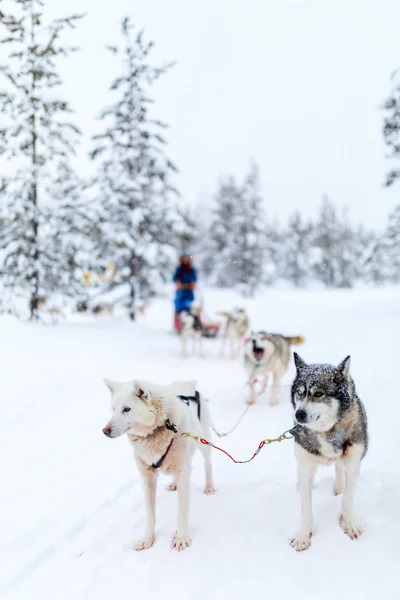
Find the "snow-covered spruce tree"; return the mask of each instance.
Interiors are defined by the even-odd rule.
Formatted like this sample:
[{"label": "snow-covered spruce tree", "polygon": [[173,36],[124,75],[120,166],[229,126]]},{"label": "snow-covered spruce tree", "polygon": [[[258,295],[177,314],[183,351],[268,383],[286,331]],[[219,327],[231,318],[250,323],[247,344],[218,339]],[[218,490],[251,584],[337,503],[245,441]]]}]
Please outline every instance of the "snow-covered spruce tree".
[{"label": "snow-covered spruce tree", "polygon": [[387,269],[387,280],[396,284],[400,282],[400,204],[389,214],[388,223],[383,238],[382,243],[385,255],[386,255]]},{"label": "snow-covered spruce tree", "polygon": [[310,278],[312,269],[311,265],[312,243],[313,228],[311,223],[303,220],[299,211],[296,211],[289,219],[287,227],[284,234],[284,242],[282,239],[282,247],[284,259],[284,264],[281,276],[290,281],[297,287],[301,287],[305,285]]},{"label": "snow-covered spruce tree", "polygon": [[86,291],[83,285],[84,274],[89,271],[100,272],[105,263],[98,265],[95,260],[100,234],[98,222],[98,213],[96,200],[89,197],[86,183],[67,165],[59,165],[52,184],[49,188],[49,193],[54,205],[42,211],[47,215],[42,227],[43,235],[47,241],[45,252],[54,258],[48,265],[45,275],[46,286],[51,289],[57,289],[66,295],[79,300],[87,299]]},{"label": "snow-covered spruce tree", "polygon": [[285,269],[285,259],[286,233],[284,228],[277,219],[270,220],[268,217],[267,219],[264,238],[265,242],[265,258],[264,265],[263,280],[267,285],[271,285],[276,281],[282,277]]},{"label": "snow-covered spruce tree", "polygon": [[214,263],[213,256],[213,245],[210,239],[210,211],[206,209],[203,204],[198,204],[187,208],[183,214],[187,226],[188,232],[182,236],[182,240],[181,249],[190,251],[194,257],[195,264],[202,282],[209,282],[213,272]]},{"label": "snow-covered spruce tree", "polygon": [[360,279],[363,281],[372,283],[375,285],[382,285],[390,280],[390,266],[387,251],[385,247],[385,237],[375,232],[370,232],[369,238],[364,242],[364,258],[360,268]]},{"label": "snow-covered spruce tree", "polygon": [[264,265],[265,253],[265,215],[260,188],[260,180],[259,169],[255,162],[251,161],[249,172],[245,178],[240,195],[240,209],[236,214],[235,230],[236,247],[234,257],[235,261],[236,281],[244,293],[253,295],[257,287],[261,283]]},{"label": "snow-covered spruce tree", "polygon": [[37,307],[40,297],[51,293],[60,283],[52,277],[47,278],[48,271],[53,269],[59,258],[51,253],[48,242],[54,232],[48,230],[50,205],[47,192],[52,183],[57,166],[67,164],[69,156],[73,154],[79,131],[65,116],[71,112],[68,102],[57,98],[54,90],[61,82],[56,69],[56,58],[68,56],[75,48],[61,45],[60,38],[64,30],[74,28],[81,14],[46,22],[41,9],[45,3],[41,0],[12,0],[13,14],[0,12],[0,22],[3,33],[1,43],[10,49],[6,64],[0,67],[3,83],[0,95],[0,106],[4,120],[0,132],[0,155],[7,166],[8,176],[3,179],[0,191],[0,217],[4,225],[0,234],[1,272],[5,286],[11,291],[14,297],[18,295],[28,298],[31,318],[37,317]]},{"label": "snow-covered spruce tree", "polygon": [[214,197],[214,205],[210,221],[209,235],[204,239],[205,245],[203,255],[203,269],[210,274],[210,282],[220,287],[233,287],[237,282],[237,272],[236,268],[237,254],[237,227],[243,199],[239,187],[233,176],[219,178],[218,189]]},{"label": "snow-covered spruce tree", "polygon": [[233,177],[220,178],[217,192],[214,198],[214,208],[212,212],[209,234],[206,238],[205,252],[201,252],[205,271],[210,274],[210,282],[223,287],[238,286],[246,294],[252,294],[262,279],[264,256],[265,225],[262,198],[260,194],[259,173],[256,165],[252,162],[250,170],[244,181],[243,185],[239,185]]},{"label": "snow-covered spruce tree", "polygon": [[153,44],[144,41],[142,31],[136,32],[128,17],[122,22],[123,48],[109,47],[111,52],[121,58],[121,73],[112,83],[111,90],[116,100],[103,111],[100,117],[105,126],[104,131],[94,137],[95,147],[90,157],[97,162],[98,167],[95,185],[99,211],[98,224],[100,231],[98,258],[113,262],[115,269],[115,275],[111,285],[123,287],[131,319],[135,319],[135,300],[140,292],[144,297],[153,289],[159,280],[170,278],[171,262],[175,257],[174,248],[179,247],[182,233],[186,230],[185,220],[178,208],[177,192],[172,183],[171,178],[176,169],[164,152],[165,140],[161,133],[166,127],[165,123],[151,117],[150,109],[149,87],[171,67],[170,63],[156,68],[148,61]]},{"label": "snow-covered spruce tree", "polygon": [[338,217],[334,204],[326,197],[324,197],[318,220],[315,227],[314,236],[314,247],[317,251],[313,266],[315,275],[324,283],[326,287],[351,287],[355,282],[357,275],[357,270],[355,252],[355,237],[346,215],[342,218]]},{"label": "snow-covered spruce tree", "polygon": [[[395,71],[392,78],[393,82],[391,93],[384,103],[383,108],[385,112],[383,131],[384,140],[389,152],[389,158],[400,159],[400,80],[399,71]],[[385,184],[388,186],[392,185],[400,176],[400,165],[399,167],[391,170],[387,175]]]}]

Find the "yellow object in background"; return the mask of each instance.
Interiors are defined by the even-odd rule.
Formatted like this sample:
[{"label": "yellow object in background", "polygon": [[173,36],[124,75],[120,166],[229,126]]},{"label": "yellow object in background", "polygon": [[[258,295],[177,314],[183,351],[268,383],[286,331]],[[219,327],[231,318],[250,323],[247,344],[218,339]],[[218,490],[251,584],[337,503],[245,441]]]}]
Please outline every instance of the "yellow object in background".
[{"label": "yellow object in background", "polygon": [[98,280],[101,281],[110,281],[113,279],[115,271],[113,263],[109,262],[108,264],[107,262],[107,269],[105,273],[97,275],[91,272],[90,271],[85,274],[83,278],[83,282],[84,288],[88,286],[90,280],[92,279],[93,275],[95,275]]},{"label": "yellow object in background", "polygon": [[87,287],[89,283],[92,274],[93,273],[89,272],[84,275],[83,282],[84,287]]}]

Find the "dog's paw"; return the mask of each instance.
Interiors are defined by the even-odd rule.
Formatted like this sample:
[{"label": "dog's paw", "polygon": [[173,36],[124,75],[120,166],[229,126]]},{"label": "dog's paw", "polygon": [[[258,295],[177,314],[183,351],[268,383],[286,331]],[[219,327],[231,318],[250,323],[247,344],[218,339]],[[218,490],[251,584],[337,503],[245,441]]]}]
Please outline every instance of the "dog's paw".
[{"label": "dog's paw", "polygon": [[212,495],[216,493],[216,489],[212,486],[206,486],[204,490],[204,494],[208,495]]},{"label": "dog's paw", "polygon": [[339,485],[336,483],[335,482],[334,491],[334,495],[336,496],[342,494],[344,490],[344,483],[343,485]]},{"label": "dog's paw", "polygon": [[245,402],[249,405],[253,405],[255,402],[254,398],[250,398]]},{"label": "dog's paw", "polygon": [[176,535],[173,537],[172,544],[172,549],[174,549],[178,551],[183,551],[190,546],[192,541],[191,538],[185,536],[183,537]]},{"label": "dog's paw", "polygon": [[171,482],[170,484],[166,486],[166,490],[169,491],[175,491],[177,490],[177,486],[175,482]]},{"label": "dog's paw", "polygon": [[133,545],[133,550],[137,551],[141,551],[147,549],[148,549],[153,546],[155,539],[155,535],[142,539],[137,542]]},{"label": "dog's paw", "polygon": [[356,526],[353,522],[348,520],[342,515],[340,517],[340,525],[345,533],[349,536],[351,540],[358,539],[360,536],[362,532],[360,528]]},{"label": "dog's paw", "polygon": [[290,540],[290,545],[298,552],[300,552],[306,550],[310,547],[311,543],[311,532],[300,532],[300,533]]}]

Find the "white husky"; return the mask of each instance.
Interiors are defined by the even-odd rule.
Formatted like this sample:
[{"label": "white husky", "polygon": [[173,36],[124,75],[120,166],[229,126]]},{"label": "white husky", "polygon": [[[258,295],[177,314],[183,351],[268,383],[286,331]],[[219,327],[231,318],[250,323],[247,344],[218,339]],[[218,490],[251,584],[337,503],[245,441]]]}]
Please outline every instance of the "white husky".
[{"label": "white husky", "polygon": [[172,542],[172,547],[179,551],[188,547],[191,542],[188,533],[188,520],[191,460],[197,446],[202,451],[205,463],[205,474],[206,478],[205,493],[210,494],[214,493],[210,452],[211,448],[203,444],[199,445],[191,438],[181,436],[172,430],[171,423],[180,432],[188,432],[210,439],[210,422],[206,400],[200,394],[196,395],[195,382],[175,382],[167,386],[162,386],[143,381],[133,381],[120,383],[104,379],[112,394],[112,416],[102,432],[109,437],[114,438],[127,433],[134,450],[136,462],[143,481],[146,510],[146,521],[144,537],[133,546],[136,551],[151,548],[155,539],[155,512],[157,479],[159,470],[174,477],[169,489],[178,489],[178,520],[176,533]]},{"label": "white husky", "polygon": [[192,341],[194,354],[197,348],[199,353],[202,358],[204,354],[202,334],[201,307],[192,304],[190,313],[184,311],[180,315],[182,326],[180,334],[181,340],[181,353],[183,357],[188,357],[188,345],[190,338]]},{"label": "white husky", "polygon": [[226,340],[229,340],[230,344],[230,358],[233,359],[237,358],[243,345],[249,326],[249,319],[246,312],[243,308],[236,308],[229,312],[220,311],[217,313],[221,316],[227,317],[222,335],[221,355],[225,354],[224,353]]}]

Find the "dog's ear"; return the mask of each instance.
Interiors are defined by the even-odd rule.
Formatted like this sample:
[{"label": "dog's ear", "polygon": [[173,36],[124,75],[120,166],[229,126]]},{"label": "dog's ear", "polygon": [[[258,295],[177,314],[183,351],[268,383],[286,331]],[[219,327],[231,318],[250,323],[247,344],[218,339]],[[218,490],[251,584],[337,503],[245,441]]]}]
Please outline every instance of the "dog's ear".
[{"label": "dog's ear", "polygon": [[307,365],[303,359],[295,352],[293,353],[294,361],[295,365],[297,370],[298,371],[303,368],[307,367]]},{"label": "dog's ear", "polygon": [[347,356],[336,368],[336,374],[339,378],[343,378],[347,380],[349,379],[350,375],[350,356]]},{"label": "dog's ear", "polygon": [[134,392],[139,398],[149,404],[152,400],[152,396],[151,392],[142,385],[140,383],[136,382],[135,384],[134,382]]},{"label": "dog's ear", "polygon": [[103,380],[106,385],[112,393],[114,392],[117,386],[116,382],[113,381],[109,379],[105,378],[103,378]]}]

